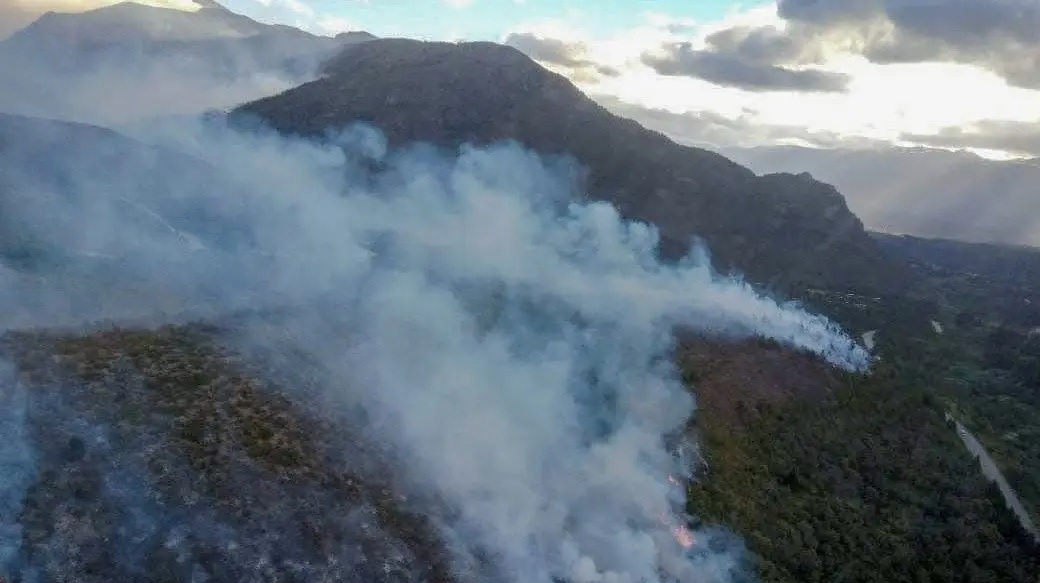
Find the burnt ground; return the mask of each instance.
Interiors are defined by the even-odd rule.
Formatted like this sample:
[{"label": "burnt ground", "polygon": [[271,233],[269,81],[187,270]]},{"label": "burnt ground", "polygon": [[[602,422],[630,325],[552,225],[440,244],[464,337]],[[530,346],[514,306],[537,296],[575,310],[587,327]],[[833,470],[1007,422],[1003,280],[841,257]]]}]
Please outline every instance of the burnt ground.
[{"label": "burnt ground", "polygon": [[16,572],[6,574],[12,583],[24,580],[101,582],[106,581],[452,581],[446,548],[433,521],[398,489],[385,452],[339,424],[293,401],[304,387],[275,387],[250,376],[248,363],[213,344],[211,329],[193,326],[145,331],[115,329],[80,337],[41,332],[13,333],[3,337],[2,348],[15,367],[16,382],[3,383],[3,397],[10,402],[22,390],[26,409],[25,438],[36,462],[24,469],[28,484],[20,514],[21,540],[16,546]]},{"label": "burnt ground", "polygon": [[704,416],[723,426],[738,430],[753,422],[759,415],[762,407],[779,406],[803,398],[812,403],[825,398],[846,384],[847,376],[812,354],[795,351],[772,342],[755,339],[726,342],[691,336],[683,337],[677,352],[677,359],[687,384],[693,388],[697,398],[697,417]]}]

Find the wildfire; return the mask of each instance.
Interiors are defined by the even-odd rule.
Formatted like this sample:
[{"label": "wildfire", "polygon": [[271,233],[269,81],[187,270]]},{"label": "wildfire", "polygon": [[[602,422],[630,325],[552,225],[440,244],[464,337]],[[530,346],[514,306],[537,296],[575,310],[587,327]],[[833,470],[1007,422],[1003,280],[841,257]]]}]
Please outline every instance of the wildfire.
[{"label": "wildfire", "polygon": [[[661,523],[669,528],[672,535],[676,542],[684,549],[689,549],[696,545],[696,540],[693,534],[685,524],[677,524],[673,519],[666,515],[661,515],[660,518]],[[672,475],[668,475],[667,479],[670,484],[678,488],[683,487],[682,481],[678,478]]]},{"label": "wildfire", "polygon": [[689,549],[696,545],[696,539],[691,531],[683,524],[676,524],[667,515],[661,515],[660,520],[663,525],[668,526],[673,537],[678,544],[685,549]]},{"label": "wildfire", "polygon": [[696,543],[696,539],[687,527],[683,525],[672,526],[672,534],[678,544],[685,549],[691,549]]}]

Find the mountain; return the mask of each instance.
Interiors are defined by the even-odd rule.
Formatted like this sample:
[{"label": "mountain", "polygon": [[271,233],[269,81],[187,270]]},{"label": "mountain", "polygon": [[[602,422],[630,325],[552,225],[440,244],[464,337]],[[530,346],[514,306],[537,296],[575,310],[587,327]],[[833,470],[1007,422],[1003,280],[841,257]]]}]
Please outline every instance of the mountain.
[{"label": "mountain", "polygon": [[212,1],[206,1],[194,12],[148,6],[127,2],[79,13],[47,13],[0,44],[0,70],[5,70],[5,84],[0,90],[0,111],[105,124],[122,122],[153,115],[196,113],[213,108],[225,108],[259,96],[272,94],[312,78],[320,63],[345,45],[370,39],[363,33],[333,37],[318,36],[288,26],[263,24],[233,12]]},{"label": "mountain", "polygon": [[27,44],[37,48],[41,47],[41,41],[46,40],[57,50],[72,48],[88,49],[97,46],[146,42],[204,40],[215,38],[243,38],[276,30],[293,31],[290,27],[278,27],[262,24],[244,16],[236,14],[213,2],[200,5],[197,11],[189,11],[149,6],[132,2],[123,2],[79,13],[66,13],[48,12],[28,26],[10,37],[7,42],[14,45]]},{"label": "mountain", "polygon": [[253,102],[235,110],[234,119],[258,118],[284,133],[315,135],[359,121],[372,123],[385,131],[391,144],[401,145],[420,140],[451,148],[462,144],[514,140],[545,155],[572,155],[588,170],[583,188],[594,198],[613,202],[624,216],[651,222],[659,227],[665,255],[675,258],[687,252],[694,235],[707,240],[717,264],[724,270],[741,270],[756,282],[792,289],[808,286],[884,288],[899,284],[898,270],[884,261],[836,189],[804,175],[776,174],[762,177],[716,153],[679,145],[633,121],[614,116],[578,91],[568,80],[544,69],[515,49],[490,43],[439,43],[387,38],[348,47],[323,67],[321,78],[280,94]]},{"label": "mountain", "polygon": [[921,148],[880,147],[875,149],[816,149],[788,146],[723,150],[728,156],[760,172],[807,171],[820,180],[834,185],[847,197],[849,206],[864,222],[869,229],[925,237],[1040,246],[1040,212],[1036,204],[1040,181],[1040,162],[1033,160],[1001,161],[985,159],[971,153]]}]

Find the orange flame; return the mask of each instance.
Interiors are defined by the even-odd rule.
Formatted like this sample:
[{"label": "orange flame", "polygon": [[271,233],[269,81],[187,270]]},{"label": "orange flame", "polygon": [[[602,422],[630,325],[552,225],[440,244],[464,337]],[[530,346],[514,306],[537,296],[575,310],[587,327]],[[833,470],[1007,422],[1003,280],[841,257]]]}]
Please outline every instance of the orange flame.
[{"label": "orange flame", "polygon": [[676,524],[663,514],[660,518],[661,523],[669,527],[673,537],[679,545],[685,549],[689,549],[696,545],[696,539],[691,531],[684,524]]},{"label": "orange flame", "polygon": [[695,538],[688,528],[682,525],[672,527],[672,533],[677,543],[685,549],[690,549],[697,543]]}]

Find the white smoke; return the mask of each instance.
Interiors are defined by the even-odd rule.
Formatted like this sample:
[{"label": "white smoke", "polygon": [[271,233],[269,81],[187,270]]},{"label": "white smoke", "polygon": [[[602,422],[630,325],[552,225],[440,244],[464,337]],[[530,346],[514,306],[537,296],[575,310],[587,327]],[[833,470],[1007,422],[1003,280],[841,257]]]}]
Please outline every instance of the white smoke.
[{"label": "white smoke", "polygon": [[[545,160],[512,143],[445,154],[424,146],[389,152],[379,132],[357,127],[320,144],[215,127],[152,127],[138,136],[206,162],[213,175],[193,176],[166,154],[146,157],[100,171],[88,157],[105,155],[103,147],[74,154],[89,160],[64,172],[59,198],[34,173],[14,177],[15,189],[33,190],[14,211],[30,216],[45,247],[64,249],[73,266],[32,276],[9,273],[0,297],[18,303],[31,288],[35,304],[18,306],[25,322],[62,312],[67,322],[100,317],[168,317],[170,303],[192,314],[211,314],[242,307],[289,308],[279,330],[333,373],[332,402],[359,404],[370,414],[369,432],[398,452],[413,488],[453,509],[440,519],[448,536],[457,542],[460,566],[468,556],[488,578],[499,581],[595,583],[727,581],[738,557],[728,550],[714,550],[700,540],[689,550],[675,540],[671,529],[682,522],[683,493],[668,477],[685,474],[664,440],[682,429],[695,407],[670,357],[676,326],[731,336],[759,336],[812,352],[849,371],[866,369],[868,354],[828,320],[757,294],[747,283],[716,275],[700,249],[676,267],[656,261],[657,231],[648,225],[622,220],[609,204],[578,202],[577,171],[567,160]],[[74,293],[69,281],[104,286],[104,294]],[[258,322],[251,342],[268,342]],[[141,185],[162,182],[154,192]]]},{"label": "white smoke", "polygon": [[22,499],[33,480],[31,469],[34,465],[33,452],[28,444],[26,419],[27,413],[27,395],[14,373],[14,368],[8,361],[0,361],[0,510],[0,573],[17,559],[22,530],[18,520],[22,507]]}]

